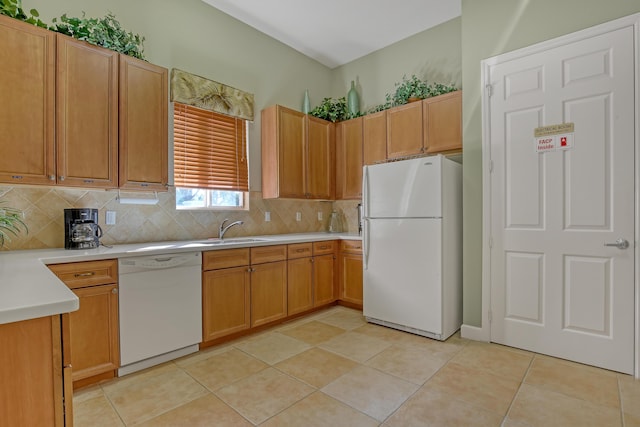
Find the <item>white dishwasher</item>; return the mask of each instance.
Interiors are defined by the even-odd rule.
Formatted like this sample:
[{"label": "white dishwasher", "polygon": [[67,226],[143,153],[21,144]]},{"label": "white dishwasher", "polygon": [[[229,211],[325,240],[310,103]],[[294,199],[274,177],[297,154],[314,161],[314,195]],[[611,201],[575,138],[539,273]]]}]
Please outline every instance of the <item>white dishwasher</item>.
[{"label": "white dishwasher", "polygon": [[126,258],[119,258],[119,314],[121,366],[118,371],[118,375],[124,375],[198,351],[198,344],[202,341],[201,252],[191,252]]}]

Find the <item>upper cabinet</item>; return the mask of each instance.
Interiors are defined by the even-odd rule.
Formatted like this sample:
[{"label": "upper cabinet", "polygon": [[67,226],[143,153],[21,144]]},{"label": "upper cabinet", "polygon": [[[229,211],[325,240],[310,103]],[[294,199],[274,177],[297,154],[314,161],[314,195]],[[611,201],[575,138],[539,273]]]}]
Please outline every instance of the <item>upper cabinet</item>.
[{"label": "upper cabinet", "polygon": [[129,56],[120,55],[120,62],[119,133],[120,137],[119,146],[119,187],[127,189],[143,189],[159,191],[166,191],[168,183],[168,70]]},{"label": "upper cabinet", "polygon": [[423,139],[423,121],[422,102],[413,102],[387,110],[387,158],[391,159],[420,154],[424,152]]},{"label": "upper cabinet", "polygon": [[97,47],[58,33],[57,38],[56,123],[57,181],[61,185],[117,188],[118,113],[118,53],[113,51]]},{"label": "upper cabinet", "polygon": [[424,145],[427,153],[434,153],[447,151],[462,150],[462,91],[457,91],[435,97],[422,100],[423,108]]},{"label": "upper cabinet", "polygon": [[37,184],[52,184],[56,182],[55,161],[55,124],[55,57],[56,33],[10,18],[0,15],[0,84],[0,92],[3,100],[0,104],[0,144],[2,151],[0,158],[0,181],[12,183]]},{"label": "upper cabinet", "polygon": [[380,111],[380,112],[369,114],[363,117],[363,159],[365,165],[371,165],[377,162],[386,160],[387,156],[387,111]]},{"label": "upper cabinet", "polygon": [[335,130],[333,124],[278,105],[274,105],[263,110],[261,116],[262,136],[262,176],[263,198],[286,198],[333,199],[335,195]]},{"label": "upper cabinet", "polygon": [[363,117],[353,119],[336,123],[336,200],[356,199],[360,199],[362,195],[363,141]]},{"label": "upper cabinet", "polygon": [[142,61],[4,16],[0,16],[0,91],[5,101],[0,107],[0,144],[4,148],[0,161],[0,182],[73,186],[92,188],[126,188],[166,190],[168,163],[167,86],[167,70]]}]

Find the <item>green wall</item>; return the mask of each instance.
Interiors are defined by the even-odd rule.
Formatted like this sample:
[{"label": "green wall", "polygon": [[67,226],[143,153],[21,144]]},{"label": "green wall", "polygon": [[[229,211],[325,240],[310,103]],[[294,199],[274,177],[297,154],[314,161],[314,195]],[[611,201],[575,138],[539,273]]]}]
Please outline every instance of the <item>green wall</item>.
[{"label": "green wall", "polygon": [[459,88],[462,82],[461,33],[461,18],[456,18],[358,59],[333,70],[333,97],[345,96],[350,88],[350,82],[355,80],[358,93],[360,94],[361,110],[365,111],[369,108],[385,101],[385,94],[395,91],[395,83],[400,82],[405,74],[408,78],[413,74],[428,81],[455,85]]},{"label": "green wall", "polygon": [[251,191],[261,190],[260,111],[265,107],[276,103],[300,110],[304,92],[307,87],[312,94],[330,94],[332,70],[199,0],[23,0],[24,10],[36,8],[45,22],[50,23],[52,18],[66,13],[70,16],[81,16],[83,11],[90,17],[100,17],[111,11],[126,30],[145,36],[145,54],[149,62],[169,68],[178,68],[250,92],[254,94],[256,119],[249,127],[250,141],[250,169]]},{"label": "green wall", "polygon": [[482,239],[482,168],[481,75],[480,60],[586,28],[640,11],[640,1],[632,0],[462,0],[462,63],[464,160],[463,167],[463,212],[464,240],[463,250],[464,264],[464,288],[463,292],[464,310],[464,323],[468,325],[481,326]]}]

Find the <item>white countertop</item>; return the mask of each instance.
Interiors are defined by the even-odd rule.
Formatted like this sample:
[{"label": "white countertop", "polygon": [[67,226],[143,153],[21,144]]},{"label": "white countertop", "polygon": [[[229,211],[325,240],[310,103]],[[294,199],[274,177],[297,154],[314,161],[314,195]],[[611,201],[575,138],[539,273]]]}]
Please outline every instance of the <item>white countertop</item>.
[{"label": "white countertop", "polygon": [[[79,307],[78,297],[45,266],[50,264],[120,258],[144,255],[216,250],[241,247],[259,246],[328,240],[361,240],[360,236],[356,234],[318,232],[320,233],[289,234],[242,237],[225,239],[225,243],[216,245],[215,240],[203,240],[171,242],[156,242],[122,245],[85,250],[76,250],[54,249],[12,251],[0,252],[0,324],[76,311]],[[249,243],[246,239],[258,239]]]}]

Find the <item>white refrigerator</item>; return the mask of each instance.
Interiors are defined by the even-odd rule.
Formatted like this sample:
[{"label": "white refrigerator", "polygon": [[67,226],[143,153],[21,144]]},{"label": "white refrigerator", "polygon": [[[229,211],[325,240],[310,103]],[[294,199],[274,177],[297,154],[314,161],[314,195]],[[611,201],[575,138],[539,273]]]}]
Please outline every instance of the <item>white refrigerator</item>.
[{"label": "white refrigerator", "polygon": [[363,311],[367,321],[444,341],[461,327],[462,320],[462,224],[461,165],[440,155],[367,166],[363,169]]}]

